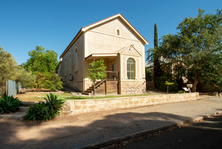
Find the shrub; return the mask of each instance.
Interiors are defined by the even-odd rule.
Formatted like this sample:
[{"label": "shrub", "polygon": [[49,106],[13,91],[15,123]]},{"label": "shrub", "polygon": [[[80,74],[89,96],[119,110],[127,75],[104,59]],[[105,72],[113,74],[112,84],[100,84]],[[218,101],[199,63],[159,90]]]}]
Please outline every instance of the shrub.
[{"label": "shrub", "polygon": [[179,91],[177,92],[179,93],[185,93],[185,91],[181,91],[183,90]]},{"label": "shrub", "polygon": [[63,88],[62,84],[63,82],[61,81],[61,77],[59,77],[59,76],[54,73],[56,72],[50,71],[52,72],[42,73],[38,73],[36,76],[36,81],[32,83],[33,87],[38,89],[39,91],[42,88],[48,89],[52,91],[58,91],[56,90],[61,89]]},{"label": "shrub", "polygon": [[15,99],[13,96],[3,96],[1,97],[0,98],[0,112],[1,114],[5,113],[9,113],[17,111],[20,105],[21,105],[21,101],[16,97]]},{"label": "shrub", "polygon": [[169,89],[169,92],[178,92],[178,85],[172,78],[172,74],[166,73],[164,73],[159,79],[159,84],[158,89],[161,91],[167,91],[167,85],[165,84],[166,80],[168,82],[170,82],[174,84],[170,85],[168,89]]},{"label": "shrub", "polygon": [[152,81],[152,74],[150,70],[146,68],[145,70],[146,72],[146,81]]},{"label": "shrub", "polygon": [[38,120],[47,120],[55,118],[60,112],[63,105],[65,101],[60,97],[57,95],[51,94],[50,92],[50,95],[47,95],[47,98],[44,98],[46,102],[42,102],[37,104],[34,104],[34,106],[29,108],[29,110],[26,116],[27,120],[29,121],[29,120],[33,121]]}]

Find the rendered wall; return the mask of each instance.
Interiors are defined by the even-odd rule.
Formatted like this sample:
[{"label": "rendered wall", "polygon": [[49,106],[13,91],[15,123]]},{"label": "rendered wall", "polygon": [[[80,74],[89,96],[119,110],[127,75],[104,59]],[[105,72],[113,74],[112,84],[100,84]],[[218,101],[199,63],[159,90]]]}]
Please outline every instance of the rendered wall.
[{"label": "rendered wall", "polygon": [[[78,90],[83,91],[83,65],[85,60],[84,55],[84,34],[82,34],[77,40],[66,53],[62,58],[62,69],[61,67],[62,72],[58,73],[61,74],[63,78],[63,82],[65,82],[67,86]],[[77,63],[78,65],[78,69],[79,70],[75,71],[75,50],[77,48],[78,59]],[[69,80],[69,76],[73,76],[74,79],[73,80]],[[70,54],[71,56],[71,65],[70,64]],[[71,68],[71,74],[69,70],[71,66]],[[65,71],[65,67],[67,68]]]}]

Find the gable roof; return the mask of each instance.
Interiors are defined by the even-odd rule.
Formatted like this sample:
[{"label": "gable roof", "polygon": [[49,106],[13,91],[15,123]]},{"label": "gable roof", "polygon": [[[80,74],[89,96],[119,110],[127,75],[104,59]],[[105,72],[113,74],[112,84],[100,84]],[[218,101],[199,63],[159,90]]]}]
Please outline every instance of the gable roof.
[{"label": "gable roof", "polygon": [[97,22],[81,28],[79,31],[70,43],[65,50],[61,55],[60,58],[65,55],[65,54],[74,43],[80,36],[83,32],[84,33],[93,28],[109,21],[113,19],[119,18],[134,32],[145,44],[149,44],[149,42],[134,28],[124,16],[120,13],[117,14],[112,16]]}]

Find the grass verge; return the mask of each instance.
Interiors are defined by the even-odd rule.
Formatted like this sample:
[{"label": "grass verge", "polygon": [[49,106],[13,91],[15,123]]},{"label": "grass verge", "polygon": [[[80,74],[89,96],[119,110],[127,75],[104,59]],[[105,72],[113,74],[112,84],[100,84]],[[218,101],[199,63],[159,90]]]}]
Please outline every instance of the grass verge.
[{"label": "grass verge", "polygon": [[112,98],[118,98],[125,97],[140,96],[145,96],[156,95],[160,95],[158,94],[136,94],[132,95],[115,95],[101,96],[95,96],[91,97],[87,96],[77,96],[65,97],[66,100],[74,100],[89,99],[97,99]]}]

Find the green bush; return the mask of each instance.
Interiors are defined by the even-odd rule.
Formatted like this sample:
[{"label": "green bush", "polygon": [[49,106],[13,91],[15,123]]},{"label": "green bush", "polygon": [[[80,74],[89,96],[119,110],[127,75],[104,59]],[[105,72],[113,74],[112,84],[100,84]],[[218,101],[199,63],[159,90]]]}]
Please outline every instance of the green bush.
[{"label": "green bush", "polygon": [[146,68],[145,70],[146,72],[146,81],[152,81],[152,74],[150,70]]},{"label": "green bush", "polygon": [[38,120],[47,120],[52,119],[57,116],[60,112],[63,105],[65,101],[60,97],[57,95],[49,93],[51,94],[46,96],[48,97],[46,98],[44,98],[46,102],[42,102],[37,104],[34,104],[34,106],[29,108],[29,110],[26,116],[27,120],[29,121],[29,120],[33,121]]},{"label": "green bush", "polygon": [[183,90],[179,91],[177,92],[179,93],[185,93],[185,91],[181,91]]},{"label": "green bush", "polygon": [[9,113],[17,111],[20,105],[21,105],[21,101],[16,97],[15,99],[13,96],[3,96],[1,97],[0,98],[0,112],[1,114],[5,113]]},{"label": "green bush", "polygon": [[176,81],[171,78],[173,78],[172,74],[166,73],[164,73],[159,79],[158,85],[159,83],[158,89],[161,91],[165,91],[166,93],[167,89],[167,85],[165,84],[166,80],[168,82],[174,83],[171,85],[169,85],[169,92],[178,92],[178,85]]}]

